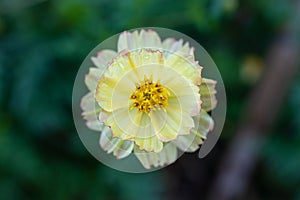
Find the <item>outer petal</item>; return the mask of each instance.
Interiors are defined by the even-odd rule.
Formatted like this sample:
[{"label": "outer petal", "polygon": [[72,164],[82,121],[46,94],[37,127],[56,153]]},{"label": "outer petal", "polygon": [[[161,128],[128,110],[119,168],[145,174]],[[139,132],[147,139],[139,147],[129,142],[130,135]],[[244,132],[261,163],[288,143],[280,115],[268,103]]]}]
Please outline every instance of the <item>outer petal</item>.
[{"label": "outer petal", "polygon": [[124,49],[133,50],[141,48],[150,48],[155,50],[158,49],[162,48],[162,45],[161,40],[158,34],[154,31],[150,29],[146,31],[142,29],[140,33],[136,32],[138,31],[131,32],[133,33],[128,32],[124,32],[120,34],[118,42],[118,52],[120,52],[124,50]]},{"label": "outer petal", "polygon": [[121,159],[128,156],[132,152],[134,145],[135,144],[131,141],[122,140],[117,138],[113,138],[112,135],[111,129],[109,127],[105,126],[101,134],[100,141],[99,140],[100,145],[103,149],[109,153],[113,152],[114,156],[115,156],[119,159]]},{"label": "outer petal", "polygon": [[83,97],[80,104],[83,111],[82,114],[85,120],[87,121],[86,124],[89,128],[93,130],[100,131],[102,130],[104,125],[98,120],[98,116],[101,110],[101,109],[95,101],[95,100],[92,93],[90,92]]},{"label": "outer petal", "polygon": [[95,65],[101,70],[105,70],[109,63],[113,61],[112,60],[117,56],[117,53],[115,51],[111,50],[103,50],[99,52],[98,51],[97,57],[91,57],[91,59],[94,64]]},{"label": "outer petal", "polygon": [[206,139],[207,135],[209,131],[213,130],[214,124],[214,122],[211,116],[207,114],[207,112],[203,110],[202,110],[199,117],[200,117],[199,120],[199,125],[197,131],[197,133],[199,133],[201,138]]},{"label": "outer petal", "polygon": [[95,68],[89,68],[89,72],[85,77],[85,83],[90,91],[94,92],[97,86],[98,80],[101,76],[102,72],[102,70]]},{"label": "outer petal", "polygon": [[141,30],[140,35],[140,46],[143,48],[147,48],[158,49],[162,48],[162,45],[161,40],[158,34],[154,31],[150,29],[146,31],[145,30]]},{"label": "outer petal", "polygon": [[176,40],[173,38],[168,38],[164,40],[162,44],[164,49],[166,49],[168,53],[167,54],[167,58],[170,54],[171,53],[175,53],[184,55],[188,55],[194,58],[194,48],[189,46],[189,44],[187,41],[184,45],[182,39],[178,40]]},{"label": "outer petal", "polygon": [[203,142],[202,138],[197,136],[197,134],[195,132],[191,130],[191,133],[189,135],[179,136],[177,140],[174,141],[174,144],[181,150],[185,152],[192,152],[196,151]]},{"label": "outer petal", "polygon": [[203,139],[206,139],[207,133],[213,129],[214,123],[211,117],[203,110],[202,109],[199,115],[194,117],[194,122],[195,124],[199,124],[197,130],[195,128],[191,129],[191,133],[188,135],[179,136],[178,139],[174,141],[177,147],[183,151],[188,152],[192,152],[196,151],[203,142]]},{"label": "outer petal", "polygon": [[126,157],[131,154],[134,146],[134,142],[125,140],[122,140],[117,146],[114,151],[113,154],[113,155],[117,157],[117,159],[121,159]]},{"label": "outer petal", "polygon": [[162,44],[163,48],[167,50],[170,50],[172,46],[175,42],[178,42],[174,39],[176,38],[168,38],[166,39],[162,42]]},{"label": "outer petal", "polygon": [[140,41],[138,31],[135,31],[131,33],[126,31],[122,33],[121,33],[118,40],[118,52],[120,52],[125,49],[132,50],[139,48],[140,48]]},{"label": "outer petal", "polygon": [[209,79],[202,78],[202,82],[199,88],[200,88],[201,99],[202,101],[202,106],[201,106],[205,111],[209,111],[214,109],[216,106],[217,102],[216,95],[215,97],[216,92],[215,87],[217,82],[213,80]]},{"label": "outer petal", "polygon": [[149,152],[151,153],[147,152],[141,150],[137,147],[134,148],[134,152],[136,156],[140,161],[142,164],[146,169],[150,169],[151,167],[152,166],[157,167],[167,165],[172,163],[176,161],[177,157],[177,149],[175,145],[171,143],[166,143],[168,144],[165,144],[161,152],[157,153]]},{"label": "outer petal", "polygon": [[117,138],[113,138],[112,135],[111,129],[109,127],[105,126],[101,134],[99,143],[103,150],[107,151],[107,153],[112,153],[118,144],[121,140]]}]

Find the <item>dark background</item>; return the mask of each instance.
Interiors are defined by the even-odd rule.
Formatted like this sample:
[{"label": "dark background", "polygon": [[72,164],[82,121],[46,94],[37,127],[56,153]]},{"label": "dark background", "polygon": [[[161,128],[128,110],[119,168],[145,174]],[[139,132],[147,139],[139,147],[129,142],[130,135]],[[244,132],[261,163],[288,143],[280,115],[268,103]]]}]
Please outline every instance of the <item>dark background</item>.
[{"label": "dark background", "polygon": [[[245,110],[249,96],[262,79],[266,68],[270,68],[265,60],[278,36],[287,29],[292,33],[297,32],[292,28],[300,25],[294,14],[300,11],[295,8],[295,1],[281,0],[268,1],[250,0],[209,0],[195,1],[153,0],[149,1],[141,0],[87,0],[51,0],[47,1],[37,0],[24,1],[18,0],[0,0],[0,186],[0,199],[8,200],[13,199],[130,199],[205,199],[215,192],[213,187],[222,168],[221,161],[235,136],[242,117],[246,115]],[[195,39],[208,51],[216,63],[223,78],[227,94],[227,116],[225,126],[220,139],[211,153],[203,159],[198,159],[197,153],[184,155],[174,164],[159,171],[146,174],[127,174],[109,168],[100,163],[89,154],[82,144],[74,127],[71,108],[73,84],[77,71],[86,55],[102,41],[113,35],[125,30],[147,26],[157,26],[177,30]],[[266,132],[262,131],[266,137],[253,164],[253,169],[245,181],[247,185],[238,199],[300,199],[300,78],[298,73],[287,88],[277,116]],[[279,83],[284,79],[284,74],[277,79]]]}]

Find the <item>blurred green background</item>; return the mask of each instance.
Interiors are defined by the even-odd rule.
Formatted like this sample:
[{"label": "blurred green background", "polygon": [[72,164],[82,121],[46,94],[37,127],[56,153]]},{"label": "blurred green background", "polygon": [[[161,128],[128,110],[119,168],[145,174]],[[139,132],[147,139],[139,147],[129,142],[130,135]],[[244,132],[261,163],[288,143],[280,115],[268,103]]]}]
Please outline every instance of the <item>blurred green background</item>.
[{"label": "blurred green background", "polygon": [[[286,21],[290,16],[294,1],[280,0],[269,1],[237,0],[206,0],[198,1],[150,0],[48,0],[0,0],[0,184],[0,199],[6,200],[15,199],[143,199],[205,199],[225,148],[234,135],[237,123],[242,115],[247,97],[264,70],[264,58],[277,33],[283,28]],[[195,39],[208,51],[218,66],[226,86],[228,105],[226,123],[221,138],[212,152],[204,159],[197,159],[197,153],[184,155],[175,164],[156,172],[145,174],[128,174],[116,171],[101,164],[88,153],[80,141],[73,123],[71,105],[73,84],[77,71],[86,55],[99,43],[111,36],[125,30],[147,26],[157,26],[177,30]],[[300,199],[300,79],[299,74],[289,90],[276,122],[260,154],[260,158],[247,192],[247,199]]]}]

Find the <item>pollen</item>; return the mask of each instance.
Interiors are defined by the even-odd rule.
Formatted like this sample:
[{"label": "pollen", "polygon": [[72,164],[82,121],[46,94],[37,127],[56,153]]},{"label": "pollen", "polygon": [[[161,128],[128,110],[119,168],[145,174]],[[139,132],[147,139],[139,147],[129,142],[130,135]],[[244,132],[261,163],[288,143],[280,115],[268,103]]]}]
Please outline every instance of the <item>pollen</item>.
[{"label": "pollen", "polygon": [[152,77],[148,78],[144,77],[144,81],[138,84],[136,84],[136,89],[129,98],[133,100],[133,102],[131,108],[131,109],[136,108],[137,108],[139,112],[145,112],[149,114],[151,110],[155,110],[162,109],[165,111],[165,108],[168,104],[168,98],[170,94],[168,90],[158,82],[152,82]]}]

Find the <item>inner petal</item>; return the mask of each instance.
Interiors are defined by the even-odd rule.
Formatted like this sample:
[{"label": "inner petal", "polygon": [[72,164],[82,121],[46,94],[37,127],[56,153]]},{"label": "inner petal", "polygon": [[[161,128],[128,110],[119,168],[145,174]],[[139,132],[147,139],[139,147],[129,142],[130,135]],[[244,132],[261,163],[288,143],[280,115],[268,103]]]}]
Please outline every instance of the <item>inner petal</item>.
[{"label": "inner petal", "polygon": [[165,142],[173,140],[180,134],[180,135],[189,134],[189,130],[193,127],[194,127],[194,123],[192,117],[186,112],[182,109],[182,107],[177,99],[173,99],[169,101],[169,104],[165,111],[161,110],[159,110],[151,112],[150,116],[155,132],[157,136],[160,140]]},{"label": "inner petal", "polygon": [[142,138],[146,139],[151,137],[155,135],[152,126],[149,116],[145,113],[144,112],[140,113],[138,111],[131,109],[127,108],[123,108],[117,110],[110,113],[105,124],[111,127],[114,137],[118,137],[124,139],[128,139],[133,140],[136,138]]}]

